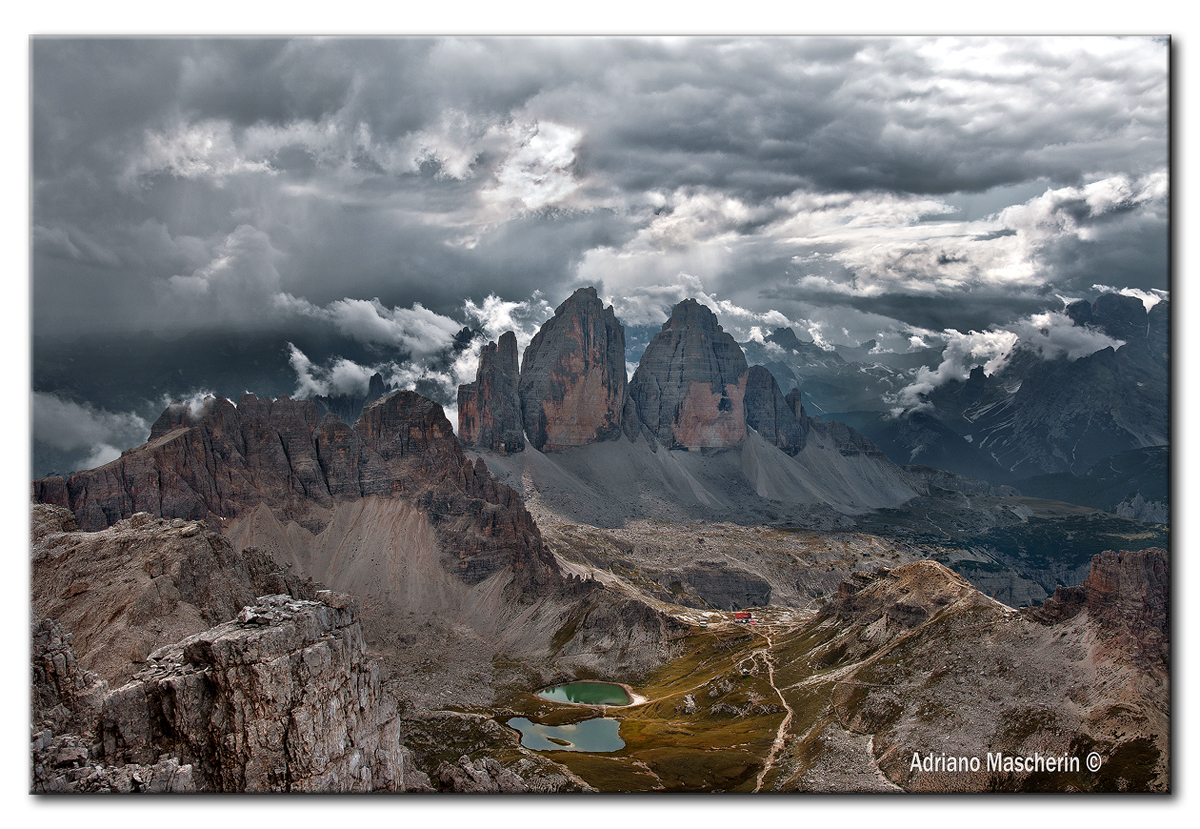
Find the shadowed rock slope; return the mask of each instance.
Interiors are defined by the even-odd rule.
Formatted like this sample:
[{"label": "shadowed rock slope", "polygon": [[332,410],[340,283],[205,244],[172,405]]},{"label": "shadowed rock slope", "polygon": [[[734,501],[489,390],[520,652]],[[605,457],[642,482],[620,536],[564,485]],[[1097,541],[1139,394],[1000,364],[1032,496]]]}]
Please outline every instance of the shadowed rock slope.
[{"label": "shadowed rock slope", "polygon": [[785,398],[776,380],[765,367],[756,365],[749,368],[745,404],[747,425],[760,433],[768,441],[793,457],[804,449],[811,422],[803,413],[799,390],[793,389],[792,395]]},{"label": "shadowed rock slope", "polygon": [[[811,713],[793,726],[794,737],[774,789],[836,790],[851,769],[877,765],[891,782],[911,791],[1045,790],[1050,791],[1168,790],[1170,783],[1170,745],[1167,604],[1169,593],[1166,551],[1157,549],[1098,555],[1083,587],[1062,589],[1042,608],[1019,613],[979,593],[957,574],[934,562],[916,562],[851,578],[812,624],[795,633],[797,662],[781,673],[806,677],[789,689],[793,708]],[[1077,757],[1078,769],[988,768],[988,755]],[[916,767],[913,756],[979,757],[980,769]],[[1098,772],[1089,771],[1082,761],[1093,750],[1104,760]],[[776,652],[787,658],[791,645],[778,643]]]}]

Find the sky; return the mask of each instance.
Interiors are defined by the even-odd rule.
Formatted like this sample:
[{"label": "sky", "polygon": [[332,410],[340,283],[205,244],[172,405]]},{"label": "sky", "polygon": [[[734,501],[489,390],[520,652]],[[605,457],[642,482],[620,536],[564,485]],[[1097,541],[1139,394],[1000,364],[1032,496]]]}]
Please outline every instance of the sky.
[{"label": "sky", "polygon": [[[454,4],[388,5],[351,0],[332,6],[317,4],[292,6],[284,16],[273,3],[247,4],[242,0],[213,0],[203,8],[136,0],[114,6],[62,0],[54,4],[28,4],[8,10],[9,24],[0,35],[8,38],[0,57],[4,62],[8,110],[34,115],[29,35],[48,32],[227,32],[234,34],[288,30],[306,32],[538,32],[818,32],[1110,32],[1175,33],[1177,100],[1182,100],[1197,61],[1190,54],[1192,16],[1181,15],[1175,0],[1145,0],[1137,4],[1090,9],[1084,16],[1074,4],[1047,4],[1040,0],[1011,0],[1002,7],[935,0],[915,6],[879,0],[862,0],[854,4],[780,4],[771,0],[750,0],[734,5],[701,7],[689,2],[683,10],[669,1],[648,5],[637,0],[612,0],[600,14],[592,7],[538,0],[515,6],[466,0]],[[34,254],[29,249],[32,225],[51,221],[25,201],[40,179],[20,163],[0,167],[8,197],[5,226],[14,269],[31,277],[18,287],[5,320],[5,346],[15,356],[6,363],[6,386],[18,391],[29,387],[28,354],[32,320],[25,308],[34,274]],[[707,814],[723,805],[705,801],[703,806],[676,802],[656,804],[617,799],[605,802],[602,808],[570,809],[570,821],[581,826],[609,825],[615,816],[631,825],[644,825],[693,810]],[[805,814],[844,820],[847,810],[906,826],[928,825],[929,801],[903,803],[834,800],[805,804]],[[17,443],[5,459],[9,527],[13,550],[26,543],[22,506],[28,494],[28,445]],[[968,190],[958,195],[972,220],[994,211],[1006,192],[1015,194],[1009,207],[1046,191],[1036,179],[1013,178],[1008,190]],[[1063,805],[1076,817],[1106,826],[1135,817],[1142,804],[1108,802]],[[936,803],[939,818],[964,817],[979,825],[1008,825],[1013,815],[1005,809],[978,810],[972,802]],[[103,426],[105,416],[118,417],[99,437],[120,441],[122,407],[98,412],[87,396],[63,391],[71,385],[65,382],[50,390],[89,413]],[[287,819],[300,825],[327,821],[323,804],[307,801],[302,804],[271,803],[272,814],[287,813]],[[1185,200],[1175,194],[1176,242],[1172,254],[1177,275],[1186,268],[1186,239],[1191,238]],[[148,804],[138,811],[161,810],[171,820],[182,825],[210,824],[213,816],[204,809],[179,810],[166,803]],[[27,130],[8,130],[3,140],[11,158],[26,158],[39,137]],[[1191,125],[1193,108],[1181,107],[1176,114],[1177,153],[1184,158],[1197,130]],[[12,433],[29,433],[31,407],[14,405],[7,408],[4,421]],[[1194,407],[1193,388],[1185,372],[1179,372],[1173,400],[1182,411]],[[794,803],[755,804],[770,820],[795,820]],[[437,809],[437,819],[444,819],[447,807],[457,811],[479,804],[405,803],[406,812]],[[21,780],[27,772],[28,755],[9,752],[6,779]],[[1182,326],[1175,333],[1174,349],[1185,359],[1196,351],[1189,328]],[[1178,511],[1185,519],[1191,499],[1187,478],[1180,474],[1173,490],[1185,508]],[[1186,430],[1180,429],[1173,444],[1179,457],[1194,461]],[[1123,126],[1122,103],[1101,107],[1099,118]],[[8,745],[22,745],[24,723],[16,716],[9,721]],[[34,810],[37,805],[22,791],[9,799],[17,809]],[[1176,529],[1181,549],[1189,547],[1190,523],[1181,519]],[[1098,164],[1086,174],[1095,176],[1125,169],[1127,164]],[[849,327],[851,306],[821,306],[822,319],[840,308]],[[1187,788],[1183,787],[1171,806],[1182,813],[1188,806]],[[1186,602],[1177,609],[1177,628],[1189,631]],[[1175,310],[1188,306],[1188,295],[1176,281]],[[25,616],[19,602],[10,604],[13,625],[24,624]],[[1140,156],[1146,145],[1125,137],[1132,156]],[[1188,168],[1181,163],[1176,169],[1181,186],[1191,182]],[[193,273],[182,268],[167,268],[156,279]],[[115,368],[104,378],[115,387],[124,381]],[[243,804],[213,803],[211,809],[251,808]],[[739,804],[728,803],[726,817],[736,820]],[[1063,80],[1060,96],[1072,97],[1071,81]],[[1045,151],[1056,141],[1033,142]],[[972,323],[961,321],[963,335],[970,333]],[[22,698],[8,700],[17,708],[26,703]],[[1189,738],[1195,729],[1183,726],[1182,735]],[[1124,261],[1123,250],[1113,250],[1113,256]],[[525,810],[527,804],[514,802],[513,809]],[[1143,96],[1130,90],[1140,107]],[[334,810],[340,806],[327,800],[325,806]],[[1050,121],[1050,113],[1032,113]],[[1018,322],[1026,309],[1016,309]],[[914,94],[912,104],[926,97]],[[65,303],[74,300],[68,295],[59,298]],[[1190,679],[1188,667],[1179,676]],[[25,657],[14,651],[13,660]]]},{"label": "sky", "polygon": [[[491,338],[513,329],[522,347],[573,289],[591,284],[628,327],[658,327],[678,300],[695,296],[742,342],[784,325],[826,347],[875,339],[884,351],[944,347],[946,360],[924,375],[935,384],[1001,359],[1019,337],[1038,336],[1056,357],[1082,348],[1062,311],[1066,302],[1116,289],[1156,302],[1168,289],[1168,43],[1155,37],[521,37],[108,39],[36,38],[31,42],[33,431],[51,466],[100,463],[141,442],[168,397],[248,391],[301,395],[361,391],[375,370],[396,387],[415,387],[452,407],[454,388],[473,378],[479,344],[455,353],[455,334],[468,326]],[[232,343],[257,372],[235,371],[215,343]]]}]

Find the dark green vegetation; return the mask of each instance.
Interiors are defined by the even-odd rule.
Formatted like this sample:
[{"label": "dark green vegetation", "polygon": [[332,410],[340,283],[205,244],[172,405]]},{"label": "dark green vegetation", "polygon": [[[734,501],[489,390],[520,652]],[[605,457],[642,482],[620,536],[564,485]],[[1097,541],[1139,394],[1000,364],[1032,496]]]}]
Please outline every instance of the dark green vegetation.
[{"label": "dark green vegetation", "polygon": [[1138,522],[1105,513],[1091,513],[1081,515],[1046,518],[1033,517],[1021,524],[994,528],[976,537],[976,541],[994,552],[1000,559],[1017,567],[1040,570],[1055,566],[1078,567],[1088,565],[1092,556],[1108,549],[1140,550],[1155,547],[1168,547],[1169,533],[1165,526]]},{"label": "dark green vegetation", "polygon": [[909,412],[897,417],[886,412],[870,411],[834,413],[824,419],[839,419],[866,436],[897,465],[922,464],[983,480],[994,485],[1012,484],[1014,476],[1003,468],[989,455],[962,437],[936,418],[922,412]]}]

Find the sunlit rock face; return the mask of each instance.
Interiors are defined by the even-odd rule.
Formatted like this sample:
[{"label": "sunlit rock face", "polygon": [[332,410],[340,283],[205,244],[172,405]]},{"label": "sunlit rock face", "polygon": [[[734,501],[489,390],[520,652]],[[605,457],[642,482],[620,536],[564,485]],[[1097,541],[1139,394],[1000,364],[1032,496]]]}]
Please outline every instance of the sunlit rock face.
[{"label": "sunlit rock face", "polygon": [[519,391],[525,435],[533,446],[541,451],[555,451],[615,438],[620,435],[626,389],[624,329],[617,321],[612,307],[605,308],[592,287],[579,289],[556,309],[554,316],[544,324],[525,351],[520,372]]},{"label": "sunlit rock face", "polygon": [[674,307],[670,318],[650,342],[630,383],[630,393],[642,421],[659,442],[671,448],[706,449],[728,448],[740,444],[747,435],[744,401],[747,386],[748,366],[742,351],[732,336],[723,330],[710,310],[692,299],[686,299]]},{"label": "sunlit rock face", "polygon": [[475,382],[458,387],[459,438],[463,444],[505,453],[519,452],[524,449],[523,428],[518,388],[519,370],[516,338],[514,332],[506,332],[495,342],[490,342],[482,348]]}]

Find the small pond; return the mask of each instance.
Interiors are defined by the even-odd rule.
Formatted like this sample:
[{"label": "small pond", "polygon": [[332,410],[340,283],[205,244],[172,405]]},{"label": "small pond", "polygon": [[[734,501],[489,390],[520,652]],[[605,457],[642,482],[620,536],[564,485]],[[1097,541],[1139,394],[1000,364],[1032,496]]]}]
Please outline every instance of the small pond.
[{"label": "small pond", "polygon": [[569,725],[553,726],[534,723],[523,717],[515,717],[508,720],[506,724],[522,733],[521,744],[527,748],[542,751],[612,752],[624,747],[625,743],[619,735],[620,722],[611,718],[593,718]]},{"label": "small pond", "polygon": [[622,706],[629,705],[633,700],[623,687],[614,683],[593,681],[579,681],[551,687],[537,692],[538,696],[551,701],[592,705],[605,705]]}]

